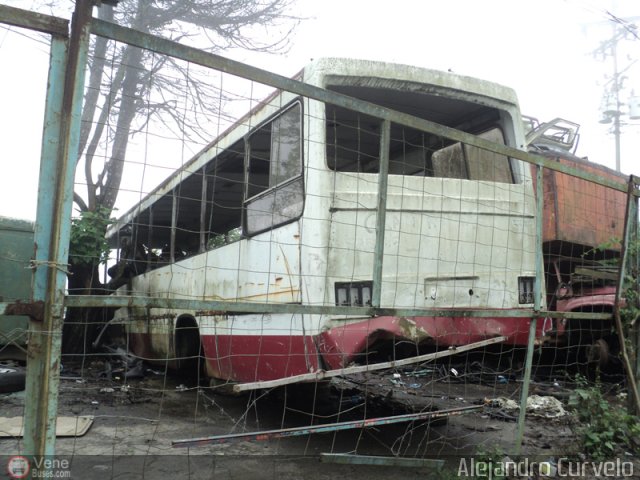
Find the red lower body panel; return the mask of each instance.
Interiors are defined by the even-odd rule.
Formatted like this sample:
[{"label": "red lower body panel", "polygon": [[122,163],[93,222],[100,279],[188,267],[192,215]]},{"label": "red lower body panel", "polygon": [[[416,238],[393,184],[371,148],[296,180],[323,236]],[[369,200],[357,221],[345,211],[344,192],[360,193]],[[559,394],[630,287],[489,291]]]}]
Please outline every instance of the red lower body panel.
[{"label": "red lower body panel", "polygon": [[[387,342],[391,343],[403,340],[417,345],[443,348],[468,344],[499,336],[507,336],[506,344],[527,346],[530,319],[515,317],[498,318],[444,317],[397,317],[385,316],[339,325],[314,336],[293,335],[202,335],[201,340],[209,376],[241,382],[249,382],[282,378],[316,371],[322,368],[336,369],[345,367],[363,356],[372,345]],[[129,337],[132,351],[137,355],[147,359],[160,358],[153,348],[150,334],[131,333]],[[536,338],[540,338],[551,329],[551,319],[538,320]]]},{"label": "red lower body panel", "polygon": [[319,369],[319,363],[318,352],[313,337],[309,336],[233,335],[206,335],[201,337],[209,373],[213,377],[243,382],[277,379],[311,372]]},{"label": "red lower body panel", "polygon": [[[326,364],[333,369],[345,367],[367,351],[368,347],[379,341],[404,339],[416,344],[444,347],[464,345],[499,336],[507,336],[506,344],[527,346],[530,318],[509,317],[501,318],[443,317],[379,317],[371,319],[332,328],[320,334],[318,340],[318,348]],[[536,338],[540,337],[551,327],[549,322],[540,321],[537,325]]]}]

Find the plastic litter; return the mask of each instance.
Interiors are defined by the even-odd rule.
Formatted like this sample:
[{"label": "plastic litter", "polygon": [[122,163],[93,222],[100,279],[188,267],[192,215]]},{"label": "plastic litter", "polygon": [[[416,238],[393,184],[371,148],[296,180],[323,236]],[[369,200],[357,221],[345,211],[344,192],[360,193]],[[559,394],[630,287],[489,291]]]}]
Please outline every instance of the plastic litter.
[{"label": "plastic litter", "polygon": [[533,395],[527,398],[527,413],[533,416],[548,418],[556,418],[566,416],[567,413],[562,404],[557,398],[550,396],[543,396]]}]

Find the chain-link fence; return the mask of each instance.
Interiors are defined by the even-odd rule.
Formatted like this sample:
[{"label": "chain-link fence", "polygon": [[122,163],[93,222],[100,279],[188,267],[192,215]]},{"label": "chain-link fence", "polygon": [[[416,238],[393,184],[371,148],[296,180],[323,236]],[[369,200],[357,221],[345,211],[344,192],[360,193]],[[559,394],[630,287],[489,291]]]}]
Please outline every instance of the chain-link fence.
[{"label": "chain-link fence", "polygon": [[[628,329],[633,319],[635,270],[620,267],[635,262],[636,182],[573,155],[578,126],[567,122],[523,121],[514,91],[485,81],[406,66],[342,59],[316,60],[291,79],[99,20],[79,22],[80,70],[87,69],[82,118],[68,128],[80,154],[71,145],[69,157],[79,159],[73,190],[81,213],[72,224],[50,225],[38,215],[36,234],[55,229],[62,245],[71,237],[68,272],[55,257],[37,252],[32,267],[69,278],[63,306],[36,286],[33,300],[45,302],[44,323],[32,309],[30,355],[46,355],[37,336],[54,339],[48,359],[61,359],[60,379],[45,392],[35,375],[26,383],[37,404],[7,396],[7,417],[42,418],[41,409],[57,409],[58,427],[46,431],[56,453],[111,477],[178,472],[197,479],[224,472],[230,476],[335,472],[335,463],[373,463],[438,468],[442,460],[493,453],[539,455],[576,453],[579,447],[567,400],[595,378],[613,393],[629,392],[634,349]],[[40,454],[19,421],[2,442],[10,454]],[[57,310],[65,316],[64,324],[46,321]],[[59,207],[71,209],[71,184]],[[15,299],[6,299],[5,311],[15,313]],[[326,468],[315,472],[318,457]],[[60,333],[66,350],[60,358]]]}]

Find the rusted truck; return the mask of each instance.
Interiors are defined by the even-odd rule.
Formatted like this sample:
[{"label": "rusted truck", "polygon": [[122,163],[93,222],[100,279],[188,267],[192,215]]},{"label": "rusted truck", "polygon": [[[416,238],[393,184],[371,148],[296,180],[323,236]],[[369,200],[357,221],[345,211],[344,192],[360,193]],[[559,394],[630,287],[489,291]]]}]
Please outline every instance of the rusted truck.
[{"label": "rusted truck", "polygon": [[[614,306],[618,274],[617,263],[620,253],[620,240],[623,234],[627,198],[622,192],[546,168],[543,174],[544,191],[543,239],[542,250],[544,262],[548,310],[563,312],[612,313]],[[627,177],[606,167],[578,157],[573,153],[577,145],[579,125],[559,118],[542,124],[531,118],[525,118],[529,150],[567,166],[623,183],[627,181]],[[544,340],[560,349],[573,350],[579,361],[593,363],[603,367],[610,363],[618,347],[618,341],[611,322],[599,320],[557,320],[545,319],[546,324],[554,324]]]}]

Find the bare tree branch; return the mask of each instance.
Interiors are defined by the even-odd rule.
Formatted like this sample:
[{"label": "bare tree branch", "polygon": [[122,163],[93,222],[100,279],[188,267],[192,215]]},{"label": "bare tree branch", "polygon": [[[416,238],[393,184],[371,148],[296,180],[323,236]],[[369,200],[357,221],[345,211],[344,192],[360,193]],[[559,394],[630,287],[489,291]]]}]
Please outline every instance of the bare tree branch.
[{"label": "bare tree branch", "polygon": [[128,66],[122,84],[122,94],[116,127],[116,132],[109,160],[109,168],[105,179],[104,186],[97,197],[99,204],[111,210],[115,203],[120,185],[128,142],[130,137],[130,129],[136,114],[136,98],[138,87],[139,70],[142,66],[142,50],[127,45],[123,59],[123,63]]},{"label": "bare tree branch", "polygon": [[100,111],[100,114],[94,128],[94,133],[85,153],[85,173],[89,167],[88,173],[86,173],[87,183],[88,203],[91,210],[95,209],[97,198],[97,189],[102,183],[102,179],[105,175],[108,169],[108,163],[105,163],[102,171],[94,183],[92,179],[91,170],[93,159],[101,140],[110,115],[117,100],[117,93],[121,88],[126,69],[122,64],[117,70],[109,92],[105,96],[103,105]]},{"label": "bare tree branch", "polygon": [[81,196],[75,192],[74,191],[73,196],[74,202],[76,203],[81,212],[84,212],[89,210],[88,206],[86,204]]},{"label": "bare tree branch", "polygon": [[[211,140],[202,126],[222,113],[222,104],[228,100],[203,74],[191,71],[185,63],[169,57],[161,56],[126,46],[111,54],[119,55],[120,60],[105,61],[108,55],[106,42],[96,41],[85,105],[81,137],[87,188],[87,206],[91,211],[99,205],[112,209],[115,203],[122,176],[129,137],[145,130],[151,121],[158,121],[171,132],[188,140],[201,142]],[[299,20],[286,14],[294,0],[191,0],[155,2],[142,2],[138,0],[123,0],[114,11],[109,7],[101,7],[100,17],[144,31],[159,34],[177,40],[196,37],[199,33],[209,40],[207,50],[214,51],[231,47],[239,47],[262,51],[278,51],[287,46],[289,35]],[[110,145],[110,155],[96,179],[93,175],[94,158],[100,147]],[[276,35],[265,35],[267,42],[254,38],[252,29],[258,26],[263,28],[267,25],[279,30]],[[105,102],[98,108],[98,94],[102,81],[107,80],[107,71],[114,68],[107,93],[102,95]],[[176,108],[180,99],[182,108]]]}]

